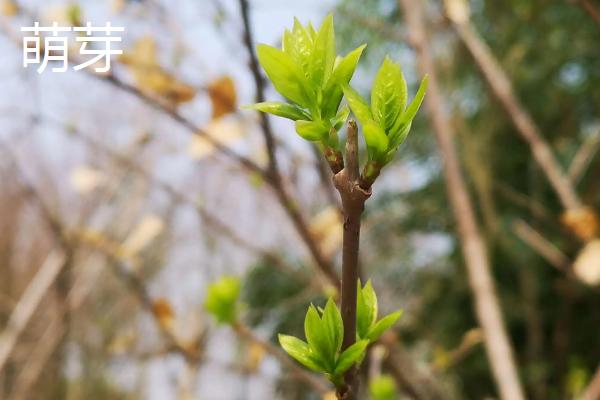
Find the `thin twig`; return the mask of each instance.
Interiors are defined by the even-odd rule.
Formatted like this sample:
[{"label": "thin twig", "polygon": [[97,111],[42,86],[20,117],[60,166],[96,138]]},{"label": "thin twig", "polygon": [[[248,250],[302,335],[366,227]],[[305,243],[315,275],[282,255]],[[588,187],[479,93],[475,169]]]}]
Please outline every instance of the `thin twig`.
[{"label": "thin twig", "polygon": [[543,258],[554,267],[563,272],[568,272],[570,268],[571,264],[567,256],[548,240],[524,221],[520,219],[513,223],[513,228],[517,236],[526,243]]},{"label": "thin twig", "polygon": [[568,170],[568,175],[573,185],[577,185],[585,173],[597,152],[600,148],[600,133],[597,133],[590,137],[582,143],[572,160]]},{"label": "thin twig", "polygon": [[516,96],[509,78],[496,59],[487,45],[478,34],[470,22],[468,16],[468,12],[457,13],[450,10],[462,7],[466,7],[463,0],[444,0],[447,14],[460,38],[472,56],[492,90],[493,94],[497,97],[520,134],[529,145],[534,157],[558,196],[565,209],[575,209],[580,208],[582,204],[573,186],[554,155],[550,146],[529,114],[525,109]]},{"label": "thin twig", "polygon": [[239,322],[233,326],[234,331],[242,338],[258,345],[264,349],[268,353],[274,357],[292,373],[295,377],[311,386],[318,394],[323,395],[329,391],[328,385],[323,381],[305,370],[289,358],[281,349],[269,342],[258,337],[245,325]]},{"label": "thin twig", "polygon": [[442,158],[447,190],[458,227],[458,231],[471,289],[474,299],[476,315],[483,331],[486,350],[493,374],[502,399],[507,400],[521,400],[525,398],[519,380],[513,353],[503,321],[489,262],[487,251],[476,220],[473,204],[467,190],[453,141],[454,133],[445,113],[433,57],[430,52],[423,14],[423,1],[405,0],[398,0],[408,28],[409,41],[415,50],[420,74],[429,74],[429,85],[425,103],[430,115],[439,148]]}]

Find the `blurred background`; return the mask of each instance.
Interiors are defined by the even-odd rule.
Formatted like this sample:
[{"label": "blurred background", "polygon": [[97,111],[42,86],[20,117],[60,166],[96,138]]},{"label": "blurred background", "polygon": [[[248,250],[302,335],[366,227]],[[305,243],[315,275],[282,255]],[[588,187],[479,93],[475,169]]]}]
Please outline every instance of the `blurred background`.
[{"label": "blurred background", "polygon": [[[474,312],[485,298],[498,301],[523,390],[530,399],[597,399],[600,395],[600,249],[598,213],[600,201],[600,4],[595,0],[399,0],[90,0],[72,1],[0,0],[0,399],[329,399],[333,395],[319,383],[310,384],[274,345],[279,332],[302,337],[305,307],[336,294],[333,276],[340,271],[341,221],[339,200],[319,151],[298,137],[289,121],[240,110],[239,105],[280,98],[253,63],[256,43],[279,45],[282,33],[296,18],[317,25],[328,12],[334,13],[338,52],[343,54],[363,43],[369,44],[352,83],[365,96],[385,53],[402,65],[409,84],[409,99],[425,72],[435,81],[407,141],[376,183],[364,217],[361,247],[362,275],[373,279],[383,313],[402,308],[405,313],[393,332],[372,348],[361,372],[363,399],[500,399],[493,336],[482,321],[492,314]],[[97,74],[91,69],[61,73],[24,68],[20,28],[34,23],[79,26],[89,22],[125,27],[121,56],[114,56],[111,73]],[[243,310],[239,328],[217,325],[203,308],[207,285],[226,274],[241,278]],[[476,277],[489,270],[495,290],[480,286]],[[468,253],[474,240],[486,249],[482,258]],[[458,170],[447,162],[457,157]]]}]

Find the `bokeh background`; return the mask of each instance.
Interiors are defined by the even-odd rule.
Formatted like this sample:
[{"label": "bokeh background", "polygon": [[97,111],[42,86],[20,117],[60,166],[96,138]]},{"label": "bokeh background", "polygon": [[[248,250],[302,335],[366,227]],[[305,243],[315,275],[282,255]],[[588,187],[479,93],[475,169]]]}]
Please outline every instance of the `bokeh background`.
[{"label": "bokeh background", "polygon": [[[361,374],[363,399],[499,399],[485,336],[473,307],[481,295],[468,276],[487,267],[460,251],[466,237],[448,195],[456,188],[445,180],[448,150],[456,155],[475,220],[475,237],[484,244],[496,291],[484,295],[497,298],[527,399],[597,399],[600,394],[600,250],[598,213],[600,200],[600,3],[595,0],[400,1],[392,0],[94,0],[68,1],[0,0],[0,399],[330,399],[304,382],[277,357],[276,333],[303,335],[303,316],[309,302],[321,303],[336,291],[322,271],[340,269],[341,221],[338,198],[318,150],[297,136],[290,121],[269,117],[267,127],[255,111],[241,111],[238,106],[255,102],[259,92],[272,101],[280,96],[251,67],[255,43],[279,44],[283,30],[292,26],[294,17],[317,25],[328,12],[334,13],[338,51],[343,54],[363,43],[369,43],[352,84],[367,95],[375,72],[386,53],[402,65],[412,94],[425,72],[436,75],[440,102],[427,101],[394,162],[385,169],[366,208],[361,246],[362,274],[372,278],[383,311],[405,309],[399,325],[371,350]],[[23,68],[20,28],[36,22],[73,26],[90,22],[124,27],[121,57],[114,57],[110,75],[89,70],[37,74],[34,66]],[[206,286],[225,274],[242,279],[243,330],[217,325],[203,309]],[[264,174],[270,162],[264,137],[274,136],[279,181]],[[451,138],[455,147],[440,150],[439,137]]]}]

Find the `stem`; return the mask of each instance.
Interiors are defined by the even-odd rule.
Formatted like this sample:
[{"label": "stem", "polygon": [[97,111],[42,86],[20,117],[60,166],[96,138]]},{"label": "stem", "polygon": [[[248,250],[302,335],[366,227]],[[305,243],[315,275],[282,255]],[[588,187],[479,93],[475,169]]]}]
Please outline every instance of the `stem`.
[{"label": "stem", "polygon": [[[365,202],[372,193],[361,188],[359,184],[358,146],[357,129],[356,123],[351,120],[348,124],[348,130],[346,148],[346,167],[334,176],[334,183],[341,197],[344,216],[343,235],[341,308],[344,330],[344,335],[342,347],[342,351],[348,348],[355,342],[356,333],[357,284],[359,276],[358,260],[361,218]],[[356,379],[356,371],[353,367],[345,375],[345,382],[337,388],[337,399],[355,400],[358,386]]]}]

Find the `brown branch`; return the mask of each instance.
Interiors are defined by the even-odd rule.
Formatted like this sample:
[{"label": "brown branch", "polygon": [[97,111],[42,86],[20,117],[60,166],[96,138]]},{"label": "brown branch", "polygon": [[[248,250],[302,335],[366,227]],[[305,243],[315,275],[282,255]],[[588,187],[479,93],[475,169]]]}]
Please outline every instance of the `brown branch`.
[{"label": "brown branch", "polygon": [[241,338],[256,344],[263,348],[268,353],[275,358],[293,374],[297,379],[306,383],[319,394],[323,395],[329,391],[328,385],[319,378],[303,369],[285,353],[278,347],[269,342],[258,337],[245,325],[240,322],[236,322],[232,327],[234,331]]},{"label": "brown branch", "polygon": [[498,99],[520,134],[530,147],[534,158],[541,168],[565,209],[579,209],[582,204],[573,186],[554,155],[550,146],[541,133],[539,128],[525,109],[516,96],[509,78],[496,59],[487,45],[481,38],[469,21],[467,7],[463,0],[444,0],[446,12],[460,38],[472,56],[494,94]]},{"label": "brown branch", "polygon": [[513,223],[513,228],[516,234],[523,242],[527,243],[530,247],[550,264],[562,272],[569,272],[571,264],[567,256],[548,240],[524,221],[519,219]]},{"label": "brown branch", "polygon": [[[364,205],[371,193],[362,189],[359,184],[358,137],[357,124],[351,119],[348,124],[346,147],[345,169],[334,175],[334,184],[341,197],[344,216],[343,233],[341,306],[344,331],[342,350],[348,349],[356,340],[357,283],[359,276],[359,270],[358,261],[360,234],[361,217],[364,209]],[[355,399],[358,383],[356,379],[356,369],[352,368],[345,376],[345,384],[337,388],[337,395],[339,399]]]},{"label": "brown branch", "polygon": [[[265,82],[261,73],[259,64],[254,47],[253,33],[251,28],[249,7],[248,0],[239,0],[239,5],[243,22],[243,41],[249,56],[249,65],[255,85],[255,99],[257,103],[265,101],[264,89],[265,87]],[[276,144],[267,113],[259,112],[259,116],[269,162],[269,167],[268,171],[272,179],[279,181],[280,179],[276,154]]]},{"label": "brown branch", "polygon": [[513,353],[502,317],[485,245],[477,224],[473,205],[468,193],[453,141],[454,133],[444,110],[442,94],[440,90],[434,61],[429,49],[423,14],[423,1],[405,0],[398,0],[408,28],[409,41],[415,50],[420,74],[429,74],[429,86],[425,101],[426,107],[430,115],[442,160],[448,194],[458,227],[458,232],[474,302],[476,315],[483,332],[486,350],[494,378],[502,399],[507,400],[524,400],[524,395],[519,380]]},{"label": "brown branch", "polygon": [[588,0],[575,0],[589,15],[595,22],[600,28],[600,11]]},{"label": "brown branch", "polygon": [[[330,262],[326,260],[317,243],[311,235],[304,217],[303,216],[292,198],[288,193],[282,181],[278,166],[276,155],[276,144],[269,120],[267,114],[260,113],[261,126],[265,142],[265,146],[269,161],[269,169],[267,173],[267,179],[274,191],[280,203],[284,208],[300,236],[307,246],[319,268],[335,287],[339,287],[339,278]],[[248,0],[239,0],[244,29],[243,40],[250,59],[249,64],[255,85],[256,95],[256,101],[261,102],[265,100],[264,91],[265,84],[254,48],[254,44],[251,26]]]},{"label": "brown branch", "polygon": [[584,389],[583,394],[578,398],[581,400],[600,400],[600,365],[596,370],[594,375],[588,384],[588,386]]},{"label": "brown branch", "polygon": [[585,173],[597,152],[600,148],[600,133],[597,133],[590,137],[582,143],[572,160],[568,170],[568,175],[573,185],[577,185]]}]

